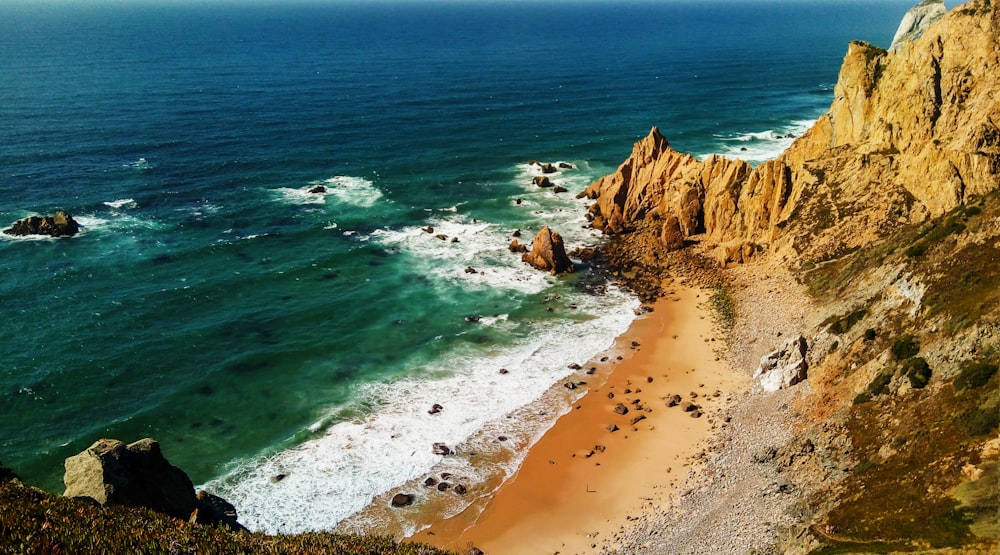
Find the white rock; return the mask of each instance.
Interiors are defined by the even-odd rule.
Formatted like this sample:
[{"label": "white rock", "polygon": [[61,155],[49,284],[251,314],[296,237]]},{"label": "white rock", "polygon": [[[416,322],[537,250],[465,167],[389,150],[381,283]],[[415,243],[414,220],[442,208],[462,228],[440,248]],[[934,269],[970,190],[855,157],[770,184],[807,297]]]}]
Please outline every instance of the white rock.
[{"label": "white rock", "polygon": [[761,358],[760,364],[753,376],[765,392],[772,392],[792,386],[806,379],[808,365],[805,358],[808,348],[808,343],[802,335],[788,341],[785,346]]}]

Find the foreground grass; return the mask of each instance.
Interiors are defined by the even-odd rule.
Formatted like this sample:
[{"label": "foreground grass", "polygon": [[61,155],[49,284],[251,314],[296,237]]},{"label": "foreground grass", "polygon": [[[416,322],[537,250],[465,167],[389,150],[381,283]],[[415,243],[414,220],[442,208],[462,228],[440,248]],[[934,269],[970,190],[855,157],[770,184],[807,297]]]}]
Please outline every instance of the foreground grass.
[{"label": "foreground grass", "polygon": [[194,525],[142,508],[104,507],[51,494],[20,484],[0,467],[0,554],[85,554],[108,553],[181,554],[367,554],[434,555],[450,553],[422,544],[399,543],[389,537],[373,536],[356,536],[322,533],[270,536],[261,533],[233,532],[221,527]]}]

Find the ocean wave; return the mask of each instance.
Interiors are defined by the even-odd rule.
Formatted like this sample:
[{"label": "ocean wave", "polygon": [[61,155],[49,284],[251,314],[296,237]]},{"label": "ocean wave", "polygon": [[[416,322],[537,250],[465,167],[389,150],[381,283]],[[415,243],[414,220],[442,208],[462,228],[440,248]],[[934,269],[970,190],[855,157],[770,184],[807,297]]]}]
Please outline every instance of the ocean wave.
[{"label": "ocean wave", "polygon": [[[779,128],[718,137],[720,144],[719,154],[732,158],[738,158],[754,164],[758,164],[778,157],[799,137],[803,134],[814,124],[814,120],[801,120],[792,122]],[[704,159],[707,155],[698,158]]]},{"label": "ocean wave", "polygon": [[122,167],[135,169],[138,170],[147,170],[153,167],[147,159],[143,157],[141,157],[134,161],[123,163]]},{"label": "ocean wave", "polygon": [[[550,410],[534,423],[508,417],[541,397],[555,383],[572,373],[569,362],[583,362],[609,347],[634,319],[635,301],[618,292],[606,297],[580,298],[579,310],[590,312],[590,319],[548,321],[519,344],[501,349],[467,346],[457,347],[433,364],[416,370],[413,375],[438,376],[426,379],[414,378],[364,385],[356,393],[360,406],[372,407],[365,416],[328,425],[325,420],[311,428],[318,436],[291,449],[238,465],[227,476],[205,485],[236,505],[243,523],[252,529],[274,534],[333,529],[339,522],[365,508],[375,497],[441,466],[473,484],[495,469],[475,468],[462,448],[453,456],[443,457],[432,452],[432,445],[438,441],[455,448],[485,428],[499,430],[512,437],[535,436],[559,414]],[[501,470],[508,475],[521,463],[519,458]],[[440,412],[430,415],[429,410],[435,403],[444,405]]]},{"label": "ocean wave", "polygon": [[347,176],[335,176],[324,180],[314,181],[301,188],[282,188],[276,189],[283,201],[291,204],[306,205],[315,204],[319,205],[327,203],[327,197],[333,196],[340,203],[363,208],[368,208],[373,206],[383,198],[383,194],[372,181],[363,178]]},{"label": "ocean wave", "polygon": [[137,208],[137,204],[135,200],[131,198],[124,198],[111,201],[107,201],[103,203],[105,205],[111,208],[116,210],[131,209]]}]

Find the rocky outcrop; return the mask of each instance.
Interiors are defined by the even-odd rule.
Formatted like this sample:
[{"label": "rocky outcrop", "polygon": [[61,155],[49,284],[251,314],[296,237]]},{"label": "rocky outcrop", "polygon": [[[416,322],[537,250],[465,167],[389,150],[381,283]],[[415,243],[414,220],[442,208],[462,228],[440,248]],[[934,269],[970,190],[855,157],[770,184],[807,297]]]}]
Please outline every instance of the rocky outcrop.
[{"label": "rocky outcrop", "polygon": [[1000,89],[1000,36],[997,6],[977,0],[952,11],[914,40],[899,44],[892,53],[860,41],[849,44],[829,110],[780,157],[753,168],[746,163],[713,155],[701,160],[673,150],[656,127],[635,145],[631,156],[613,173],[593,183],[580,194],[595,201],[590,209],[591,226],[612,235],[643,229],[657,243],[672,235],[661,228],[674,215],[685,237],[700,235],[711,245],[717,245],[720,262],[743,261],[765,250],[799,264],[829,260],[863,247],[905,225],[937,216],[997,187],[1000,182],[1000,101],[994,93]]},{"label": "rocky outcrop", "polygon": [[78,233],[80,229],[78,222],[70,215],[58,210],[53,216],[33,216],[15,222],[10,228],[3,230],[4,234],[15,236],[44,235],[55,237],[63,237],[72,236]]},{"label": "rocky outcrop", "polygon": [[783,347],[762,357],[760,364],[752,376],[764,391],[773,392],[793,386],[806,379],[808,366],[806,359],[808,348],[807,340],[801,335],[787,342]]},{"label": "rocky outcrop", "polygon": [[554,275],[574,271],[574,265],[567,255],[562,237],[557,233],[552,231],[547,227],[543,227],[532,241],[531,251],[522,255],[522,260],[537,269],[550,272]]},{"label": "rocky outcrop", "polygon": [[79,454],[66,459],[64,481],[66,488],[63,496],[90,499],[104,506],[118,505],[144,507],[178,518],[209,524],[224,523],[233,528],[240,528],[236,521],[235,508],[223,499],[205,492],[196,495],[191,480],[183,471],[166,461],[156,440],[146,438],[127,445],[115,439],[101,439]]},{"label": "rocky outcrop", "polygon": [[943,0],[924,0],[905,14],[894,36],[889,51],[895,50],[903,43],[915,40],[921,36],[928,27],[942,18],[946,12],[946,7]]}]

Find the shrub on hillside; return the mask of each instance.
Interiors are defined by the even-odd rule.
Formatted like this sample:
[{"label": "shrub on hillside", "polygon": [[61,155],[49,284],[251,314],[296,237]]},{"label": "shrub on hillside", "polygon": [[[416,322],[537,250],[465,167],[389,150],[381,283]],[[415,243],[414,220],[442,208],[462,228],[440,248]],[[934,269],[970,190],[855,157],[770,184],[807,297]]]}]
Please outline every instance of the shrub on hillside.
[{"label": "shrub on hillside", "polygon": [[891,351],[896,359],[901,361],[914,356],[919,352],[920,345],[916,338],[911,334],[905,334],[895,340],[891,348]]},{"label": "shrub on hillside", "polygon": [[920,357],[908,358],[903,364],[902,371],[908,377],[911,385],[915,389],[922,389],[928,384],[931,374],[931,370],[926,360]]},{"label": "shrub on hillside", "polygon": [[998,370],[998,365],[982,362],[977,362],[964,367],[954,382],[954,386],[958,389],[974,389],[985,385]]}]

